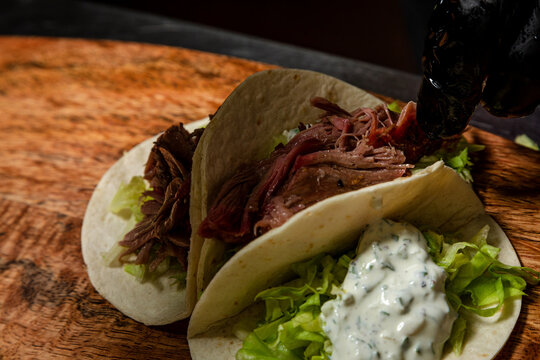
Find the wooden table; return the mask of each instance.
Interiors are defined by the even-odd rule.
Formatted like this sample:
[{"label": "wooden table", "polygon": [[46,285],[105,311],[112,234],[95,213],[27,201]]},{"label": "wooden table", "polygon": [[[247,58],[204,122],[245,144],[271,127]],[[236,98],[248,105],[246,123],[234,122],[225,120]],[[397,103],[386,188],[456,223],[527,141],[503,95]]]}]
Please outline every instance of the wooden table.
[{"label": "wooden table", "polygon": [[[273,66],[254,62],[188,50],[132,43],[38,38],[0,37],[0,308],[0,359],[59,358],[160,359],[166,358],[189,359],[185,321],[162,327],[147,327],[122,315],[97,293],[88,280],[80,250],[80,229],[86,205],[99,178],[122,154],[136,144],[175,123],[194,121],[214,112],[227,95],[248,75]],[[488,146],[475,170],[475,187],[490,214],[498,221],[511,239],[524,265],[540,269],[540,154],[483,131],[471,129],[466,136]],[[517,326],[498,359],[535,359],[540,350],[540,286],[528,290]]]}]

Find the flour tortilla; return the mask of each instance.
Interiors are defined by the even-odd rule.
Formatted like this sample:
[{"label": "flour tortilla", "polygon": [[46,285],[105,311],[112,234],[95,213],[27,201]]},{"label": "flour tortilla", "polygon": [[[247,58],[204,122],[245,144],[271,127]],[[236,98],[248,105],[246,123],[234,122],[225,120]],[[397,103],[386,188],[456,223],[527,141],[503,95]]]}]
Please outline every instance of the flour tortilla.
[{"label": "flour tortilla", "polygon": [[[188,271],[185,288],[178,290],[176,286],[171,286],[172,280],[165,276],[160,277],[154,281],[138,282],[135,277],[125,273],[122,267],[108,267],[103,260],[103,255],[112,248],[115,243],[122,239],[124,234],[128,231],[127,221],[120,217],[111,213],[108,209],[109,204],[122,183],[127,184],[133,176],[142,176],[147,159],[154,142],[158,135],[141,143],[126,153],[104,174],[93,193],[85,213],[81,235],[82,254],[86,265],[90,280],[98,292],[119,310],[130,318],[148,325],[161,325],[171,323],[189,316],[196,300],[196,270],[200,250],[197,246],[191,247],[188,257]],[[209,119],[204,119],[184,126],[187,130],[191,131],[207,124]]]},{"label": "flour tortilla", "polygon": [[[491,226],[488,243],[501,248],[500,260],[511,265],[519,265],[519,260],[509,240],[499,226],[484,211],[483,206],[469,184],[465,182],[451,169],[439,162],[411,177],[400,179],[336,196],[318,203],[294,216],[283,226],[272,230],[245,246],[227,262],[210,282],[193,311],[188,330],[188,338],[191,354],[194,360],[213,359],[232,359],[243,343],[233,335],[234,324],[242,319],[252,319],[263,310],[252,303],[256,294],[265,289],[282,283],[289,278],[291,264],[309,259],[322,252],[334,253],[353,247],[365,226],[378,219],[383,218],[405,221],[446,232],[458,231],[467,236],[471,236],[487,223]],[[521,298],[507,302],[500,313],[491,318],[474,317],[468,333],[463,353],[460,357],[447,352],[443,359],[488,359],[494,357],[507,340],[518,318],[521,306]]]}]

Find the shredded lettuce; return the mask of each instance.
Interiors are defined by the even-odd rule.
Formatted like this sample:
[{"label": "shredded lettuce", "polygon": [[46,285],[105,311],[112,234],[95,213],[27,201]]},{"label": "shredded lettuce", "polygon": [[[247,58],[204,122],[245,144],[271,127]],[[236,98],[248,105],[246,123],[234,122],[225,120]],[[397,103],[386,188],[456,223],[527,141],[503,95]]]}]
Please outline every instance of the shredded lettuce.
[{"label": "shredded lettuce", "polygon": [[393,102],[387,106],[388,109],[393,112],[399,114],[401,113],[402,109],[399,105],[397,101],[395,101]]},{"label": "shredded lettuce", "polygon": [[134,276],[139,282],[143,282],[146,276],[148,267],[146,266],[148,265],[141,264],[125,263],[123,267],[124,271],[130,275]]},{"label": "shredded lettuce", "polygon": [[468,143],[464,137],[461,137],[459,141],[451,146],[441,148],[430,155],[423,156],[418,162],[412,170],[413,174],[431,165],[440,160],[443,160],[446,165],[452,168],[467,182],[472,182],[473,180],[471,173],[473,162],[472,162],[469,154],[483,150],[485,147],[484,145],[472,144]]},{"label": "shredded lettuce", "polygon": [[530,137],[525,134],[521,134],[517,136],[516,136],[514,140],[517,144],[524,146],[533,150],[539,151],[540,149],[537,143],[533,141]]},{"label": "shredded lettuce", "polygon": [[148,196],[142,197],[144,192],[148,190],[144,179],[140,176],[133,176],[128,184],[122,183],[109,205],[109,211],[122,217],[128,220],[132,215],[136,222],[140,222],[143,218],[143,215],[141,211],[141,205],[152,198]]},{"label": "shredded lettuce", "polygon": [[245,339],[242,347],[236,355],[236,360],[261,359],[303,359],[318,360],[329,359],[330,343],[322,329],[322,324],[320,319],[321,305],[328,300],[336,297],[335,289],[344,281],[353,253],[336,258],[329,255],[320,255],[308,261],[293,265],[292,269],[298,277],[284,286],[274,287],[261,292],[257,295],[255,300],[265,301],[265,319]]},{"label": "shredded lettuce", "polygon": [[[170,264],[168,271],[170,275],[169,278],[171,281],[171,286],[177,285],[176,286],[178,290],[182,289],[186,287],[187,272],[183,270],[181,264],[174,258],[169,258],[172,264]],[[165,274],[165,271],[161,272]]]},{"label": "shredded lettuce", "polygon": [[[126,220],[122,237],[128,232],[134,228],[137,223],[142,220],[143,216],[140,208],[143,203],[151,199],[149,196],[142,198],[144,192],[148,190],[147,186],[144,180],[141,176],[133,176],[128,184],[122,183],[111,201],[109,205],[108,210]],[[124,264],[119,260],[120,256],[127,248],[122,246],[116,241],[111,248],[101,256],[105,265],[111,267],[120,267]],[[135,276],[140,282],[144,278],[145,270],[141,267],[134,264],[125,264],[130,266],[124,266],[124,271],[129,274]]]},{"label": "shredded lettuce", "polygon": [[169,273],[170,284],[172,287],[176,285],[179,290],[185,287],[186,278],[187,274],[175,258],[171,257],[166,257],[157,267],[154,271],[150,271],[149,266],[145,264],[125,263],[123,265],[123,269],[126,273],[135,277],[139,282],[143,283],[147,281],[154,281],[159,277]]},{"label": "shredded lettuce", "polygon": [[451,236],[445,236],[428,230],[423,233],[427,241],[430,254],[436,263],[447,271],[448,275],[445,285],[447,298],[452,306],[459,314],[458,320],[454,323],[451,336],[448,341],[456,355],[461,353],[466,334],[467,324],[463,314],[468,311],[484,317],[492,316],[499,311],[506,299],[526,295],[523,291],[528,283],[535,285],[540,282],[540,273],[530,268],[505,265],[497,259],[500,249],[486,243],[489,230],[489,226],[485,225],[469,242],[462,242]]},{"label": "shredded lettuce", "polygon": [[447,344],[458,354],[460,354],[462,349],[466,333],[466,321],[463,317],[458,315],[457,319],[454,321],[450,337],[447,341]]},{"label": "shredded lettuce", "polygon": [[113,246],[106,252],[102,255],[102,260],[105,266],[112,267],[118,267],[122,266],[121,262],[119,260],[120,255],[128,248],[122,246],[117,242],[115,242]]},{"label": "shredded lettuce", "polygon": [[[279,146],[282,145],[284,146],[288,144],[293,137],[297,135],[300,131],[299,127],[288,130],[285,130],[280,134],[272,138],[272,141],[269,146],[262,151],[259,158],[268,158],[273,151]],[[310,127],[311,125],[309,124],[305,127]]]}]

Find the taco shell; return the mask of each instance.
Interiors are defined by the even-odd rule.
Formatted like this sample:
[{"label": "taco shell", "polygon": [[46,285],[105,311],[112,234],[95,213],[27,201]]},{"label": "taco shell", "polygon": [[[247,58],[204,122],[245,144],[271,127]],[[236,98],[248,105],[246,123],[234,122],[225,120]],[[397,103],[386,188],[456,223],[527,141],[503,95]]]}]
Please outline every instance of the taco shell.
[{"label": "taco shell", "polygon": [[[93,193],[86,210],[81,233],[81,242],[82,252],[90,280],[98,292],[120,311],[131,318],[147,325],[161,325],[171,323],[189,316],[196,300],[196,281],[195,276],[200,249],[191,247],[188,259],[188,271],[185,287],[178,290],[176,286],[171,286],[172,280],[166,276],[162,276],[153,281],[140,282],[134,277],[124,272],[122,266],[112,267],[106,265],[103,257],[116,242],[120,241],[128,230],[126,220],[108,211],[109,204],[122,183],[128,183],[133,176],[142,176],[147,159],[154,142],[157,136],[140,143],[121,157],[102,177]],[[205,119],[185,126],[187,130],[191,131],[206,124],[209,120]]]}]

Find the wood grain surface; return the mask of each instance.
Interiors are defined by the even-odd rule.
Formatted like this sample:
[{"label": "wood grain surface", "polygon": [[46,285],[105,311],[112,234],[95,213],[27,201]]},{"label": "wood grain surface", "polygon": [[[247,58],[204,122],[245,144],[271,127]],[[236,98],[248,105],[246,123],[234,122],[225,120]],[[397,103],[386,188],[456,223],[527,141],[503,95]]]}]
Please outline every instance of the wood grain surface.
[{"label": "wood grain surface", "polygon": [[[0,359],[108,358],[113,359],[190,359],[185,335],[187,320],[161,327],[147,327],[122,315],[97,293],[88,280],[80,250],[80,229],[86,205],[97,182],[107,169],[126,151],[136,144],[178,122],[188,123],[213,113],[229,93],[248,75],[273,66],[218,55],[145,44],[59,39],[0,37]],[[475,187],[487,209],[508,234],[524,265],[540,269],[540,154],[483,131],[471,128],[466,134],[472,141],[487,145],[475,170]],[[528,290],[517,326],[498,359],[536,359],[540,350],[540,286]]]}]

